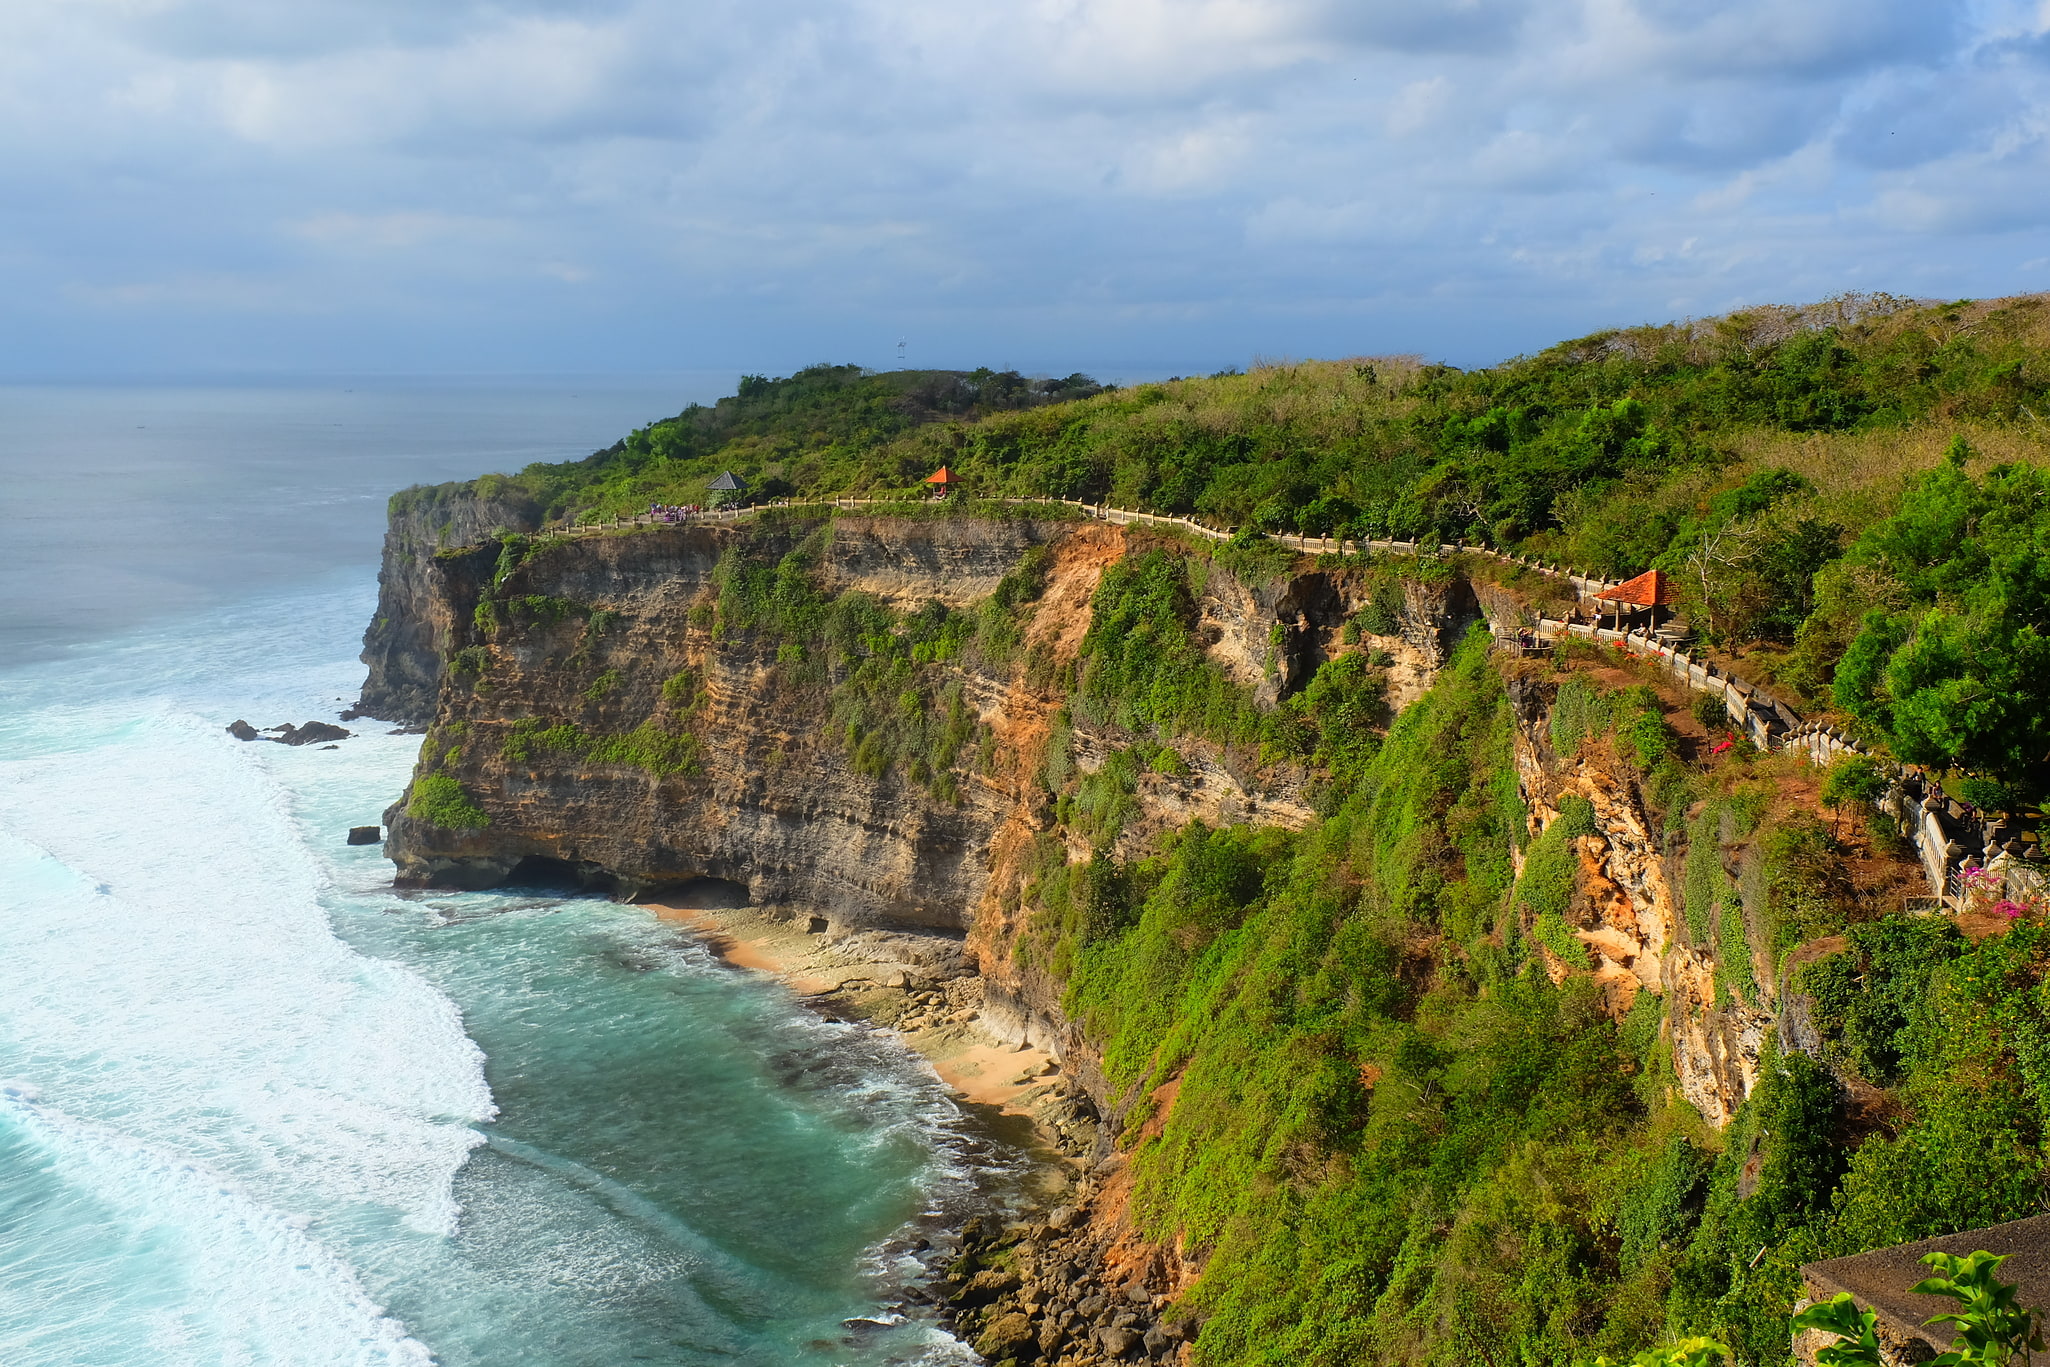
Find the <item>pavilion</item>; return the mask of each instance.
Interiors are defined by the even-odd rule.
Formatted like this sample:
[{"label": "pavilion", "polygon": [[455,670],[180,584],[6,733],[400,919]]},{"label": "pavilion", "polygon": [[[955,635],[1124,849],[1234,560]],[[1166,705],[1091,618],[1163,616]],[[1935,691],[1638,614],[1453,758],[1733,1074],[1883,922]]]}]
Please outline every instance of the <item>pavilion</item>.
[{"label": "pavilion", "polygon": [[1621,630],[1624,611],[1628,608],[1647,608],[1651,610],[1651,625],[1659,622],[1659,609],[1669,607],[1675,600],[1673,589],[1664,572],[1654,568],[1594,595],[1597,604],[1611,604],[1616,615],[1617,630]]},{"label": "pavilion", "polygon": [[948,467],[942,466],[936,473],[926,478],[923,483],[935,486],[934,497],[941,497],[960,488],[963,482],[960,477],[952,473]]}]

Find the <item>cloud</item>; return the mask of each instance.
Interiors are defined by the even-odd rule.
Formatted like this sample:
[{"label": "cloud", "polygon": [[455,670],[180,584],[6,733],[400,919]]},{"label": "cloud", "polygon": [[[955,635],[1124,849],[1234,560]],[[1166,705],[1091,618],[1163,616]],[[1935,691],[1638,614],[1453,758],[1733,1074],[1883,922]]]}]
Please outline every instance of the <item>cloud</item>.
[{"label": "cloud", "polygon": [[[376,366],[380,342],[442,364],[795,366],[844,345],[885,364],[908,326],[959,355],[1065,370],[1108,350],[1173,369],[1216,368],[1252,351],[1435,349],[1466,363],[1669,310],[1937,281],[1954,294],[2019,288],[2043,250],[2008,247],[2038,228],[2050,108],[2050,15],[2033,0],[1310,0],[693,0],[14,0],[0,11],[0,171],[14,193],[0,228],[0,278],[28,337],[66,338],[80,364],[143,365],[196,354],[292,363],[304,318],[349,319],[304,348],[327,359],[342,335]],[[0,365],[41,364],[21,341]]]}]

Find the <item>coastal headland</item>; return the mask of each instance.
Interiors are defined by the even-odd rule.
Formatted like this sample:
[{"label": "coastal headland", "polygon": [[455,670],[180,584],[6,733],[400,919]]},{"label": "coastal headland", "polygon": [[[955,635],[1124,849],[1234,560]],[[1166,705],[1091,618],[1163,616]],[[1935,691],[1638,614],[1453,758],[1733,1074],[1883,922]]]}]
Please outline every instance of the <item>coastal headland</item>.
[{"label": "coastal headland", "polygon": [[[727,483],[791,494],[713,518],[634,508],[756,447],[767,414],[869,411],[911,381],[812,371],[655,426],[580,464],[396,497],[362,710],[427,728],[417,771],[384,820],[400,884],[464,888],[552,882],[651,905],[745,970],[774,974],[816,1009],[897,1031],[969,1104],[1011,1114],[1043,1152],[1043,1190],[1023,1216],[974,1222],[933,1292],[988,1361],[1001,1364],[1469,1362],[1513,1342],[1529,1360],[1566,1361],[1705,1332],[1778,1354],[1805,1261],[2026,1213],[2043,1138],[2029,1121],[2011,1187],[1952,1183],[1984,1118],[2029,1106],[2025,1069],[1965,1070],[1960,1020],[2008,1020],[2040,974],[1990,968],[2046,932],[2033,817],[2044,767],[1991,716],[1916,731],[1941,690],[2030,650],[1995,541],[2039,522],[2044,479],[2032,439],[1960,388],[1944,410],[1970,433],[1880,424],[1881,402],[1916,403],[1883,358],[1946,325],[1939,313],[1877,304],[1865,318],[1788,312],[1717,335],[1648,329],[1466,376],[1387,357],[1081,394],[789,449]],[[1977,654],[1914,653],[1945,626],[1914,597],[1939,581],[1990,644]],[[1818,436],[1782,401],[1790,385],[1865,406]],[[2035,314],[2017,303],[1973,315],[2033,357]],[[943,462],[986,488],[890,496]],[[1107,516],[1120,489],[1166,511]],[[862,501],[799,496],[833,479]]]}]

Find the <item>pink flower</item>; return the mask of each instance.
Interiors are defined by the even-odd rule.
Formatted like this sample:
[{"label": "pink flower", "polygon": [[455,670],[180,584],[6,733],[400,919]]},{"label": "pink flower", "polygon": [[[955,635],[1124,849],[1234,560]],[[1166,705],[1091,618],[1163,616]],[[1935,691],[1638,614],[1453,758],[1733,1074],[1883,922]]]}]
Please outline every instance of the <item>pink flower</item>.
[{"label": "pink flower", "polygon": [[2026,914],[2027,910],[2025,906],[2005,897],[1990,909],[1995,913],[2011,921],[2017,919]]}]

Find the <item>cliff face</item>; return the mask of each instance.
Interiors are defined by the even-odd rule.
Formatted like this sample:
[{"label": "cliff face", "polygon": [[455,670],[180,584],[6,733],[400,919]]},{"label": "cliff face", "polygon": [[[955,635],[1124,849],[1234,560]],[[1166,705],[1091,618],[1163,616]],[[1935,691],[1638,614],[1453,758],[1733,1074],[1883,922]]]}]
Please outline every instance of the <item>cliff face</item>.
[{"label": "cliff face", "polygon": [[444,589],[437,572],[437,552],[482,543],[505,531],[526,532],[540,527],[543,510],[528,497],[500,484],[495,490],[481,481],[476,485],[455,484],[409,489],[393,497],[383,551],[376,614],[366,632],[361,658],[369,669],[356,710],[368,716],[424,726],[434,715],[442,666],[451,649]]},{"label": "cliff face", "polygon": [[[1043,781],[1050,742],[1082,773],[1094,771],[1129,739],[1066,710],[1098,580],[1145,534],[1095,523],[838,518],[810,570],[825,594],[857,593],[906,613],[933,603],[974,611],[1030,553],[1040,557],[1041,590],[1012,659],[949,664],[981,739],[959,763],[958,795],[943,799],[897,766],[877,775],[856,764],[820,681],[803,679],[774,634],[723,627],[716,612],[721,558],[738,549],[771,564],[820,531],[816,521],[752,528],[700,525],[536,541],[510,557],[494,541],[451,553],[439,541],[537,518],[532,507],[421,497],[393,516],[378,620],[369,634],[366,710],[433,723],[417,776],[453,778],[489,822],[469,830],[408,815],[406,800],[388,811],[389,849],[402,884],[485,888],[512,878],[570,878],[635,897],[706,877],[736,885],[752,903],[847,930],[920,931],[960,939],[986,978],[985,1027],[1001,1038],[1049,1047],[1086,1067],[1090,1048],[1059,1013],[1062,983],[1020,961],[1034,848],[1055,823]],[[1647,989],[1664,999],[1679,1089],[1711,1121],[1724,1122],[1752,1087],[1778,994],[1748,1005],[1719,990],[1715,945],[1692,943],[1678,895],[1679,873],[1629,780],[1595,755],[1561,759],[1548,745],[1549,688],[1518,680],[1516,765],[1536,833],[1570,793],[1590,802],[1597,830],[1575,840],[1579,871],[1571,922],[1617,1015]],[[1213,660],[1269,707],[1338,654],[1363,649],[1384,660],[1394,706],[1420,695],[1481,607],[1463,579],[1408,584],[1396,630],[1344,643],[1340,629],[1362,608],[1366,593],[1349,574],[1315,569],[1248,585],[1213,564],[1196,595],[1197,633]],[[1130,856],[1193,819],[1303,827],[1314,819],[1301,770],[1260,764],[1251,749],[1183,744],[1181,773],[1141,772],[1115,852]],[[648,728],[690,751],[669,773],[595,746],[553,748],[533,738],[569,726],[584,738],[629,737]]]},{"label": "cliff face", "polygon": [[[971,659],[946,668],[972,712],[980,743],[958,763],[958,798],[943,799],[897,766],[878,774],[859,765],[831,717],[827,684],[806,674],[775,634],[721,626],[716,611],[720,557],[741,545],[759,563],[774,563],[819,529],[809,522],[771,530],[686,526],[537,542],[507,574],[499,547],[410,559],[386,583],[408,599],[402,625],[381,625],[384,667],[366,696],[400,698],[435,657],[458,661],[443,677],[420,773],[455,779],[490,822],[475,830],[432,824],[393,807],[389,848],[403,883],[485,887],[516,875],[571,874],[633,895],[708,876],[745,886],[751,901],[856,927],[968,931],[1003,851],[1048,823],[1037,775],[1068,692],[1099,574],[1127,551],[1123,529],[1055,522],[841,520],[833,524],[811,573],[826,595],[854,593],[907,612],[934,601],[959,609],[981,604],[1035,547],[1044,555],[1044,591],[1018,657],[996,665]],[[1299,775],[1261,771],[1251,756],[1191,747],[1185,774],[1143,776],[1141,831],[1192,818],[1307,822]],[[1334,632],[1343,597],[1316,584],[1328,610],[1307,614],[1285,588],[1257,594],[1216,573],[1200,604],[1215,656],[1249,670],[1267,653],[1277,609]],[[692,752],[672,773],[587,746],[582,754],[521,736],[571,725],[584,737],[624,737],[648,726]],[[1073,764],[1088,772],[1115,741],[1079,721],[1064,729]],[[1285,686],[1295,662],[1266,671],[1269,689]],[[417,520],[393,535],[417,547]],[[490,597],[495,627],[476,613]]]},{"label": "cliff face", "polygon": [[[1575,938],[1584,946],[1613,1015],[1627,1015],[1642,991],[1663,998],[1663,1036],[1670,1045],[1677,1086],[1682,1096],[1713,1124],[1725,1125],[1757,1082],[1760,1056],[1783,994],[1768,987],[1761,1002],[1747,1003],[1720,989],[1716,945],[1693,943],[1679,892],[1682,880],[1678,856],[1657,836],[1635,781],[1601,748],[1564,759],[1551,748],[1551,688],[1524,678],[1510,681],[1517,723],[1515,752],[1519,779],[1534,835],[1559,818],[1561,800],[1574,795],[1591,804],[1594,830],[1572,840],[1577,863],[1576,893],[1567,919]],[[1555,978],[1567,971],[1554,954],[1545,956]],[[1770,984],[1770,976],[1753,965],[1758,982]]]}]

